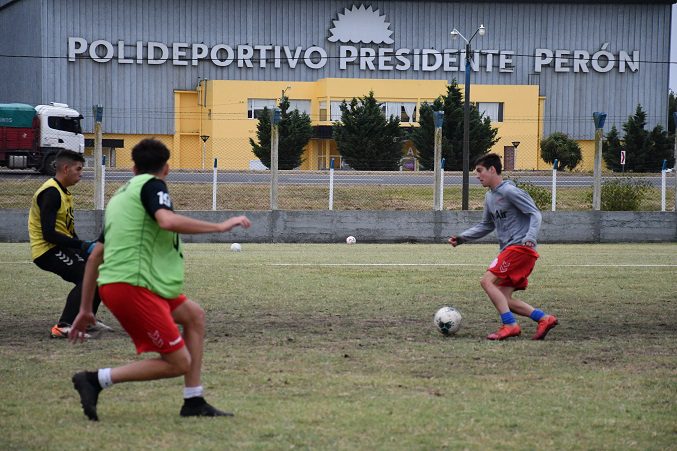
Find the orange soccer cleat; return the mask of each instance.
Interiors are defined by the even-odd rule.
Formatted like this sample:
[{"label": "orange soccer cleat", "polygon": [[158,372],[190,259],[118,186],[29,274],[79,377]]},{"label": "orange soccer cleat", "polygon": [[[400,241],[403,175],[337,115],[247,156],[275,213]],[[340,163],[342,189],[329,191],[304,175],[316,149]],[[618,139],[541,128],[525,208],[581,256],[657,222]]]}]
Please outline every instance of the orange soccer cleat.
[{"label": "orange soccer cleat", "polygon": [[536,333],[533,335],[532,340],[540,340],[544,339],[548,332],[556,326],[558,325],[558,319],[553,315],[548,315],[540,320],[538,323]]},{"label": "orange soccer cleat", "polygon": [[511,326],[507,325],[502,325],[497,332],[490,334],[486,337],[489,340],[502,340],[506,339],[510,337],[515,337],[521,335],[521,330],[520,325],[516,324]]}]

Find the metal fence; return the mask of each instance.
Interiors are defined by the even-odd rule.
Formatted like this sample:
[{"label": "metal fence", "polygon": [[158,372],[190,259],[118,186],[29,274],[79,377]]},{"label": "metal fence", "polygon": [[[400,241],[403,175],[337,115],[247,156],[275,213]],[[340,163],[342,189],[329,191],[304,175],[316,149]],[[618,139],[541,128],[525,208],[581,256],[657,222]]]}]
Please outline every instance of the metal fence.
[{"label": "metal fence", "polygon": [[[385,172],[342,170],[304,171],[292,170],[279,172],[277,190],[277,208],[283,210],[405,210],[421,211],[433,209],[433,171],[403,172]],[[175,210],[269,210],[271,203],[271,171],[241,171],[217,170],[180,170],[171,172],[167,179]],[[592,174],[549,171],[504,172],[504,178],[511,179],[531,194],[542,210],[592,210]],[[637,209],[643,211],[675,210],[675,176],[663,171],[661,174],[635,174],[631,177],[615,174],[603,176],[603,186],[614,181],[645,186]],[[34,192],[47,177],[26,171],[4,171],[0,172],[0,208],[28,209]],[[444,172],[442,194],[442,209],[460,210],[462,195],[462,172]],[[71,188],[77,209],[95,209],[95,181],[93,169],[86,169],[79,183]],[[106,168],[102,182],[105,204],[123,183],[133,176],[130,170]],[[471,175],[469,191],[469,210],[482,209],[485,190]]]}]

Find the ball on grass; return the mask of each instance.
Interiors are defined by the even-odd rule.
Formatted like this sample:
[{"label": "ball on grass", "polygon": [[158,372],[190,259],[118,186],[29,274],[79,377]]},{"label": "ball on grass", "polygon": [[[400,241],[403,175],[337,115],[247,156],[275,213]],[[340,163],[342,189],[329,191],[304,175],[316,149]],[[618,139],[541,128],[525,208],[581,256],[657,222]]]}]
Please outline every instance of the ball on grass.
[{"label": "ball on grass", "polygon": [[353,236],[348,236],[346,239],[346,243],[350,245],[356,243],[356,238]]},{"label": "ball on grass", "polygon": [[236,252],[240,252],[241,250],[241,245],[238,243],[232,243],[231,248],[230,246],[231,251]]}]

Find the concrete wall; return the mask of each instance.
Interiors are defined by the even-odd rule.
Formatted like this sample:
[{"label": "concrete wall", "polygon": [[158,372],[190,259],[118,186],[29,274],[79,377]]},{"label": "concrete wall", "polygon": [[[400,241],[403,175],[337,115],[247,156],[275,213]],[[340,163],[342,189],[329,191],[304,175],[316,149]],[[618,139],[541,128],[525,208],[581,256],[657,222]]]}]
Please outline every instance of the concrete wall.
[{"label": "concrete wall", "polygon": [[[361,242],[409,242],[440,243],[445,242],[449,235],[459,232],[480,221],[482,211],[419,211],[415,212],[387,211],[288,211],[207,212],[180,212],[202,220],[219,221],[240,214],[246,214],[254,224],[249,230],[237,229],[228,234],[183,235],[184,242],[300,242],[321,243],[342,242],[348,235],[354,235]],[[587,212],[543,212],[543,222],[539,238],[541,243],[581,242],[677,242],[677,214],[673,212]],[[28,242],[27,224],[28,210],[0,210],[0,242]],[[94,239],[99,235],[101,228],[101,212],[91,211],[77,211],[75,215],[77,232],[82,239]],[[481,242],[496,242],[494,235],[490,234]]]}]

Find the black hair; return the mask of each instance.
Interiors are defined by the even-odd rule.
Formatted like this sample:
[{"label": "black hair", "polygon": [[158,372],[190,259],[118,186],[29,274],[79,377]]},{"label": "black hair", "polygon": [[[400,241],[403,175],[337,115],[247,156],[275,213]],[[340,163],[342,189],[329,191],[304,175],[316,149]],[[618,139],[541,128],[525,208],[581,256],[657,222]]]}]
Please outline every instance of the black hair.
[{"label": "black hair", "polygon": [[500,156],[494,153],[487,153],[489,154],[480,155],[474,162],[473,167],[482,166],[488,169],[494,166],[496,173],[500,175],[502,171],[502,165],[501,161]]},{"label": "black hair", "polygon": [[133,147],[131,155],[139,174],[148,173],[155,173],[162,169],[170,157],[170,150],[160,141],[153,138],[148,138],[141,141]]},{"label": "black hair", "polygon": [[82,154],[71,150],[64,149],[58,152],[55,157],[55,167],[58,168],[64,164],[71,164],[77,162],[85,163],[85,159]]}]

